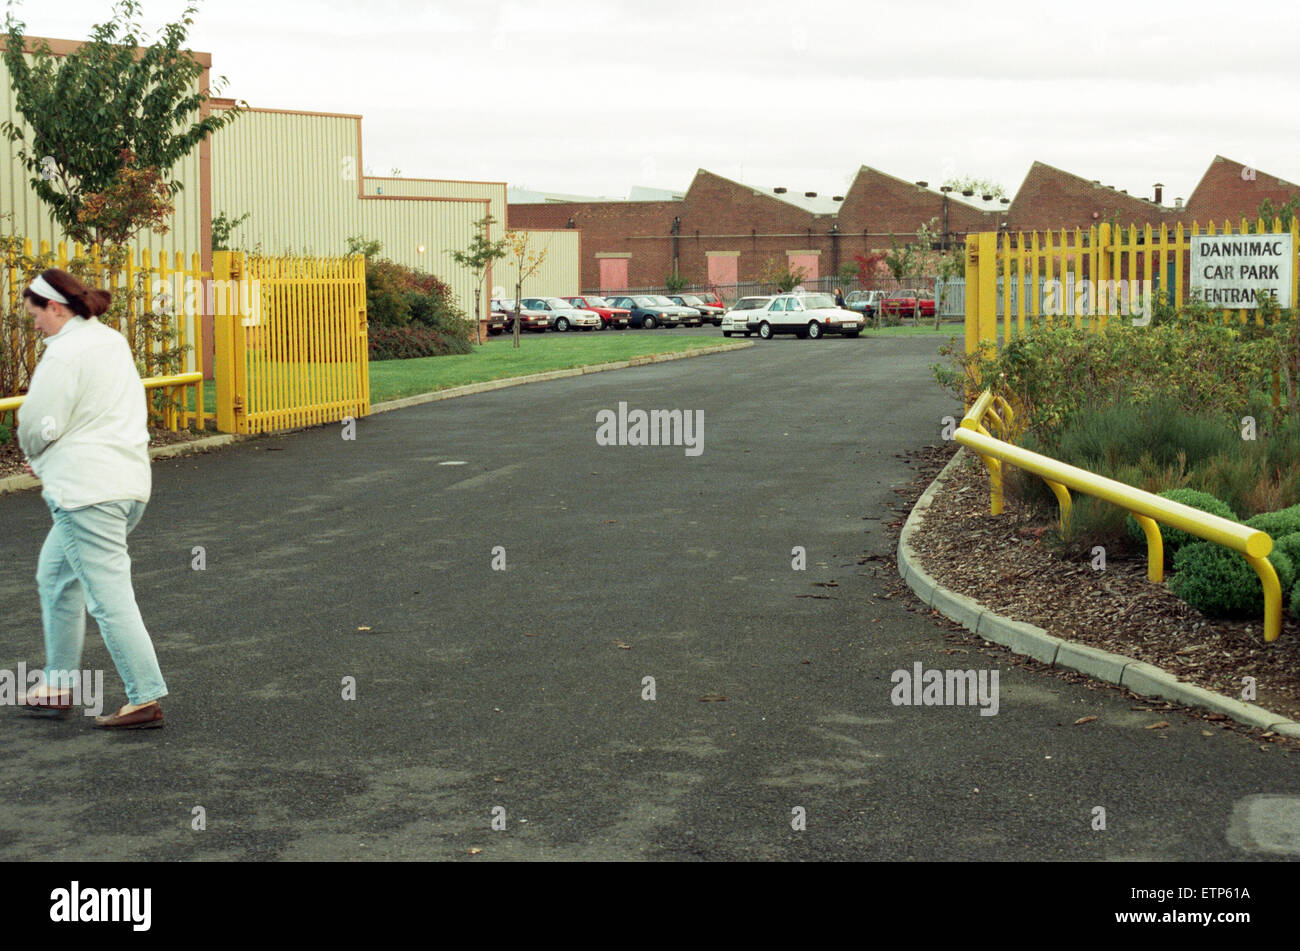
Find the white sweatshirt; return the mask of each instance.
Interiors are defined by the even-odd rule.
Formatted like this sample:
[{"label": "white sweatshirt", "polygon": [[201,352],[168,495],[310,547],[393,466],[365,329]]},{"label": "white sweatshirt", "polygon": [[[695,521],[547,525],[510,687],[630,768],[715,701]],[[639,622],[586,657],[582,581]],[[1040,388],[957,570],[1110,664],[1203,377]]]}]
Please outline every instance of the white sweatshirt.
[{"label": "white sweatshirt", "polygon": [[49,337],[18,415],[19,446],[55,504],[67,510],[109,501],[128,500],[148,501],[152,490],[145,391],[124,336],[98,320],[73,316],[56,335]]}]

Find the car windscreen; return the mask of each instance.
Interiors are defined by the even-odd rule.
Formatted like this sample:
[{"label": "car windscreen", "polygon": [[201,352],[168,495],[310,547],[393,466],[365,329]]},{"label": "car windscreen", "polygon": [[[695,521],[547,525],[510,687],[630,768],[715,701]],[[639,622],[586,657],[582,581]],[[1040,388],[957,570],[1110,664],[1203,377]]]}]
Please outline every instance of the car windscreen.
[{"label": "car windscreen", "polygon": [[763,306],[768,299],[766,298],[747,298],[737,302],[734,309],[741,310],[757,309]]},{"label": "car windscreen", "polygon": [[659,306],[653,298],[647,297],[639,297],[634,299],[636,304],[641,307],[654,307]]},{"label": "car windscreen", "polygon": [[589,297],[585,299],[587,307],[609,307],[613,306],[605,298],[597,297]]},{"label": "car windscreen", "polygon": [[805,309],[812,309],[829,308],[833,309],[837,306],[833,297],[827,294],[810,294],[803,295],[800,299]]},{"label": "car windscreen", "polygon": [[692,306],[705,304],[699,297],[691,295],[683,295],[682,300],[688,305]]}]

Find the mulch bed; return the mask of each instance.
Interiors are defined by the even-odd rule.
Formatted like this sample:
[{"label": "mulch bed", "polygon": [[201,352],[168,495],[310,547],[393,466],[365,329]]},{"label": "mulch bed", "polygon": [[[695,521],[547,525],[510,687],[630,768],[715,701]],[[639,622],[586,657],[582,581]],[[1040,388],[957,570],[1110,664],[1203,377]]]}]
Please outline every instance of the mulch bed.
[{"label": "mulch bed", "polygon": [[[1270,645],[1263,642],[1262,618],[1231,620],[1207,618],[1174,596],[1165,585],[1147,581],[1145,555],[1124,557],[1108,554],[1104,571],[1093,570],[1089,561],[1061,559],[1046,548],[1042,537],[1055,523],[1007,495],[1002,516],[990,516],[988,475],[976,457],[970,456],[951,470],[911,542],[925,569],[940,585],[975,599],[999,615],[1040,626],[1053,635],[1153,664],[1183,680],[1239,700],[1245,676],[1256,678],[1256,704],[1282,716],[1300,721],[1300,622],[1285,612],[1281,636]],[[909,453],[918,478],[910,487],[897,490],[905,503],[892,527],[897,534],[913,504],[954,453],[952,444]],[[945,621],[955,639],[979,643],[1017,665],[1056,672],[1060,677],[1104,689],[1113,689],[1075,672],[1061,671],[989,644],[955,623]],[[890,584],[893,595],[933,615],[900,579]],[[1228,722],[1223,727],[1245,730],[1266,741],[1300,749],[1294,741]],[[1158,711],[1184,709],[1177,705],[1141,698],[1137,709]],[[1205,721],[1225,721],[1221,715],[1190,709],[1188,715]]]}]

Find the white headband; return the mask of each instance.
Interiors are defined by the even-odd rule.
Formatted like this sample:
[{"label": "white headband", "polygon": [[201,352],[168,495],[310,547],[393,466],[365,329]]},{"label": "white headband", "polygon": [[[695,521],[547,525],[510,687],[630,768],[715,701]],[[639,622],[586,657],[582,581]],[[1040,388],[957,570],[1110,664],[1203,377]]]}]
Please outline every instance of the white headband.
[{"label": "white headband", "polygon": [[41,296],[49,300],[58,302],[65,305],[70,303],[68,299],[53,287],[39,274],[30,284],[29,288],[32,292]]}]

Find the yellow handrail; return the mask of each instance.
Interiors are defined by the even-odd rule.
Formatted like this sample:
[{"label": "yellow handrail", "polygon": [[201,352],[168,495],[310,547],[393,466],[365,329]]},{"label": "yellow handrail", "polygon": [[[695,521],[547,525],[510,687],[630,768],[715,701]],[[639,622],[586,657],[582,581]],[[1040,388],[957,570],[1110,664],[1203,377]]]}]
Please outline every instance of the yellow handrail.
[{"label": "yellow handrail", "polygon": [[[1265,606],[1265,642],[1272,642],[1281,634],[1282,594],[1277,574],[1267,557],[1274,543],[1266,532],[1214,515],[1022,448],[991,436],[982,421],[989,416],[1004,434],[1007,423],[991,411],[997,399],[986,388],[968,411],[954,435],[957,442],[974,450],[986,464],[990,473],[990,514],[1002,513],[1002,470],[1005,463],[1041,476],[1054,491],[1060,504],[1062,528],[1067,525],[1071,506],[1070,488],[1125,508],[1142,526],[1148,542],[1148,578],[1155,583],[1163,580],[1163,546],[1158,522],[1240,552],[1257,572],[1263,586]],[[1011,409],[1003,401],[1000,405],[1005,416]]]},{"label": "yellow handrail", "polygon": [[[173,390],[177,388],[192,386],[202,383],[204,376],[202,372],[195,371],[156,377],[144,378],[141,382],[146,390],[165,388]],[[22,395],[0,399],[0,419],[11,413],[16,413],[26,398]],[[168,428],[174,430],[174,409],[169,407],[163,424]]]}]

